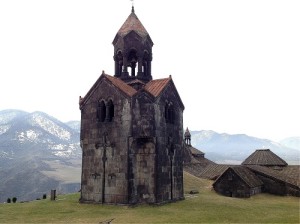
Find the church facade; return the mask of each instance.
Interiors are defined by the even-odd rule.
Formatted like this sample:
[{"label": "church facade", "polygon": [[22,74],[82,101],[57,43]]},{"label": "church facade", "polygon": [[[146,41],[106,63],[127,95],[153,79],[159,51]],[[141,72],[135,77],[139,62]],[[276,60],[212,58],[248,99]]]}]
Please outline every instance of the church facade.
[{"label": "church facade", "polygon": [[152,203],[156,204],[183,199],[183,166],[182,162],[183,148],[183,116],[184,106],[175,86],[171,76],[161,79],[153,79],[151,72],[153,43],[149,35],[132,8],[131,13],[117,33],[113,41],[114,51],[115,72],[114,76],[103,73],[83,98],[80,97],[81,123],[81,130],[80,139],[82,150],[81,203],[131,204]]}]

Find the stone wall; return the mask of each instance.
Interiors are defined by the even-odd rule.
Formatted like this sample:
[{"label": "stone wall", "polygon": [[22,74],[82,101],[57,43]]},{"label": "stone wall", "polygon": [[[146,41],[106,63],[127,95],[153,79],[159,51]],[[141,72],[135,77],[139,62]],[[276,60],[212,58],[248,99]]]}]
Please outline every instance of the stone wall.
[{"label": "stone wall", "polygon": [[[82,109],[81,126],[81,144],[83,152],[82,169],[81,201],[89,201],[99,203],[119,203],[124,204],[128,202],[127,180],[128,164],[128,137],[130,134],[131,116],[130,111],[130,100],[120,93],[107,82],[104,79],[103,81],[88,100]],[[97,108],[99,100],[104,100],[105,102],[112,101],[114,106],[114,116],[111,122],[106,121],[102,122],[97,118]]]},{"label": "stone wall", "polygon": [[247,198],[251,196],[252,194],[259,193],[259,189],[254,188],[250,188],[241,178],[230,170],[227,170],[226,172],[221,175],[217,181],[213,184],[214,190],[220,194],[230,197],[234,197]]},{"label": "stone wall", "polygon": [[[174,86],[169,85],[160,97],[156,98],[145,91],[141,91],[133,97],[128,97],[105,79],[102,79],[98,86],[82,108],[81,131],[81,144],[83,152],[81,194],[81,202],[128,204],[153,203],[161,203],[169,201],[183,199],[183,170],[182,166],[183,140],[183,109],[178,101],[178,96],[175,92]],[[102,113],[109,112],[110,101],[113,105],[113,119],[105,119]],[[172,105],[172,114],[168,114],[174,119],[168,122],[166,118],[166,104]],[[103,104],[99,110],[99,101]],[[103,110],[104,105],[109,105]]]}]

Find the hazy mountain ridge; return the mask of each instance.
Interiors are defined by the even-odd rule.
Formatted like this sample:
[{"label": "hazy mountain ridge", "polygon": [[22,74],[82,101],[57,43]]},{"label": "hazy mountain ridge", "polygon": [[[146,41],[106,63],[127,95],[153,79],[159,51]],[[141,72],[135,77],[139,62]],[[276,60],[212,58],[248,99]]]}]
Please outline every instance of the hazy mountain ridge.
[{"label": "hazy mountain ridge", "polygon": [[292,148],[287,147],[279,143],[266,139],[262,139],[254,137],[249,136],[244,134],[238,134],[232,135],[224,133],[219,133],[209,130],[204,130],[200,131],[191,131],[192,139],[191,137],[191,142],[193,146],[204,152],[207,158],[219,163],[234,163],[239,164],[257,149],[271,149],[275,153],[291,164],[299,164],[299,151]]},{"label": "hazy mountain ridge", "polygon": [[280,141],[280,145],[281,144],[287,147],[299,150],[300,152],[300,137],[288,137],[290,138],[286,138]]},{"label": "hazy mountain ridge", "polygon": [[70,127],[66,124],[42,112],[36,112],[30,113],[18,110],[6,110],[0,112],[0,180],[0,202],[4,201],[9,197],[17,196],[19,200],[31,200],[41,196],[45,193],[49,193],[51,189],[56,189],[65,193],[79,189],[80,181],[81,157],[81,149],[79,143],[79,131]]}]

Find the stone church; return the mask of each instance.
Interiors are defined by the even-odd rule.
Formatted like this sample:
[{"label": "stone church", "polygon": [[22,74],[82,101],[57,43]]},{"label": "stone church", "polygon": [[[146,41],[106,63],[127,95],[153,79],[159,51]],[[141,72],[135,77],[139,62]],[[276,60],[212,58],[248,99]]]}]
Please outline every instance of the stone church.
[{"label": "stone church", "polygon": [[183,167],[182,163],[183,145],[183,115],[184,105],[177,91],[171,76],[161,79],[153,79],[151,71],[152,63],[152,51],[153,43],[148,33],[136,15],[133,6],[131,13],[117,33],[113,41],[115,71],[113,76],[103,73],[83,98],[80,97],[81,123],[81,132],[80,139],[82,150],[82,169],[80,202],[85,203],[130,204],[152,203],[156,204],[183,199]]}]

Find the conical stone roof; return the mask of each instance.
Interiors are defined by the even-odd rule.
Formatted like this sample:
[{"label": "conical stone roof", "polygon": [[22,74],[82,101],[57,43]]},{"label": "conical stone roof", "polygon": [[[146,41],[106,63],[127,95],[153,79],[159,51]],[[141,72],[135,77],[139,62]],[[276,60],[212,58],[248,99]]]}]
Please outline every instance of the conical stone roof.
[{"label": "conical stone roof", "polygon": [[140,35],[140,36],[144,38],[148,36],[150,36],[149,35],[145,28],[140,21],[136,15],[134,11],[134,9],[133,7],[131,13],[128,17],[117,33],[117,35],[119,35],[122,37],[126,36],[129,32],[134,31]]},{"label": "conical stone roof", "polygon": [[269,149],[258,149],[247,158],[245,160],[242,164],[243,165],[252,165],[271,166],[287,166],[288,164],[281,158],[274,153]]}]

